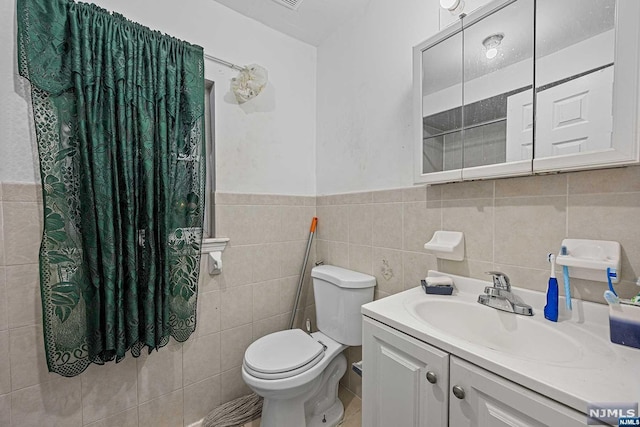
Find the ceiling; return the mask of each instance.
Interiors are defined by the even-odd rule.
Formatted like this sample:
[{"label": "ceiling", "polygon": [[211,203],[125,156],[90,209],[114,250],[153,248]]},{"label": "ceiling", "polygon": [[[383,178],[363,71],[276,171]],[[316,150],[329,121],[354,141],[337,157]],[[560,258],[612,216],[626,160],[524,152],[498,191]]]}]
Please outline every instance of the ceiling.
[{"label": "ceiling", "polygon": [[297,10],[291,10],[271,0],[214,0],[248,17],[256,20],[276,30],[312,45],[317,46],[343,23],[352,17],[362,8],[368,4],[370,0],[302,0]]}]

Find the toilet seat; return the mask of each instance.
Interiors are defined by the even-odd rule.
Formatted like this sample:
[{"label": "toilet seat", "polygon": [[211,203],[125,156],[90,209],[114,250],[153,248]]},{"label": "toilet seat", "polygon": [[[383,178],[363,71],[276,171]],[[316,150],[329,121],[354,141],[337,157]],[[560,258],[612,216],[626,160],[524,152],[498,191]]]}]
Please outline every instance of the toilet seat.
[{"label": "toilet seat", "polygon": [[248,347],[245,353],[243,364],[246,371],[257,378],[268,379],[280,379],[292,377],[308,370],[322,360],[324,356],[324,346],[312,337],[299,329],[295,329],[272,333],[257,340]]}]

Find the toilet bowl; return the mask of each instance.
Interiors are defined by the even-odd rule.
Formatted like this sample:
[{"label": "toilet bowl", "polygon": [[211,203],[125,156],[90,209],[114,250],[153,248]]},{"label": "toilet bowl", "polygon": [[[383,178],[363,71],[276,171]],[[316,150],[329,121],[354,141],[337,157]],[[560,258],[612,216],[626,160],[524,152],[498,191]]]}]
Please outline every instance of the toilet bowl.
[{"label": "toilet bowl", "polygon": [[373,300],[375,277],[332,266],[323,265],[312,269],[318,331],[310,334],[298,329],[275,332],[257,340],[247,348],[243,362],[242,373],[243,380],[255,392],[264,398],[261,427],[332,427],[338,425],[344,414],[344,408],[337,395],[339,381],[347,369],[347,362],[342,352],[350,345],[361,345],[362,325],[360,315],[360,306]]}]

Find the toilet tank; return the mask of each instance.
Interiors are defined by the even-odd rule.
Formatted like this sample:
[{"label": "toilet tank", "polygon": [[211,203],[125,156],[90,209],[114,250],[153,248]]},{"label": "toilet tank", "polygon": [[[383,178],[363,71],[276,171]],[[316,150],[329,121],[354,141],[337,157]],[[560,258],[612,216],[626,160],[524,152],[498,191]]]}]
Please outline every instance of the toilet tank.
[{"label": "toilet tank", "polygon": [[313,268],[311,272],[315,301],[317,329],[338,342],[350,346],[358,346],[362,344],[362,329],[361,306],[373,300],[376,281],[375,277],[365,274],[330,265],[321,265]]}]

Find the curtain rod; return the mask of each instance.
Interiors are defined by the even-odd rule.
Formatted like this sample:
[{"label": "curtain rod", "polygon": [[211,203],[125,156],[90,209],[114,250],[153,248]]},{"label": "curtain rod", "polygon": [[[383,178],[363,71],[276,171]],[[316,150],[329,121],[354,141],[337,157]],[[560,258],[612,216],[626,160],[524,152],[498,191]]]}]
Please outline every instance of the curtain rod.
[{"label": "curtain rod", "polygon": [[233,69],[240,71],[244,70],[247,67],[242,67],[237,65],[221,59],[210,55],[204,54],[204,58],[218,63]]}]

